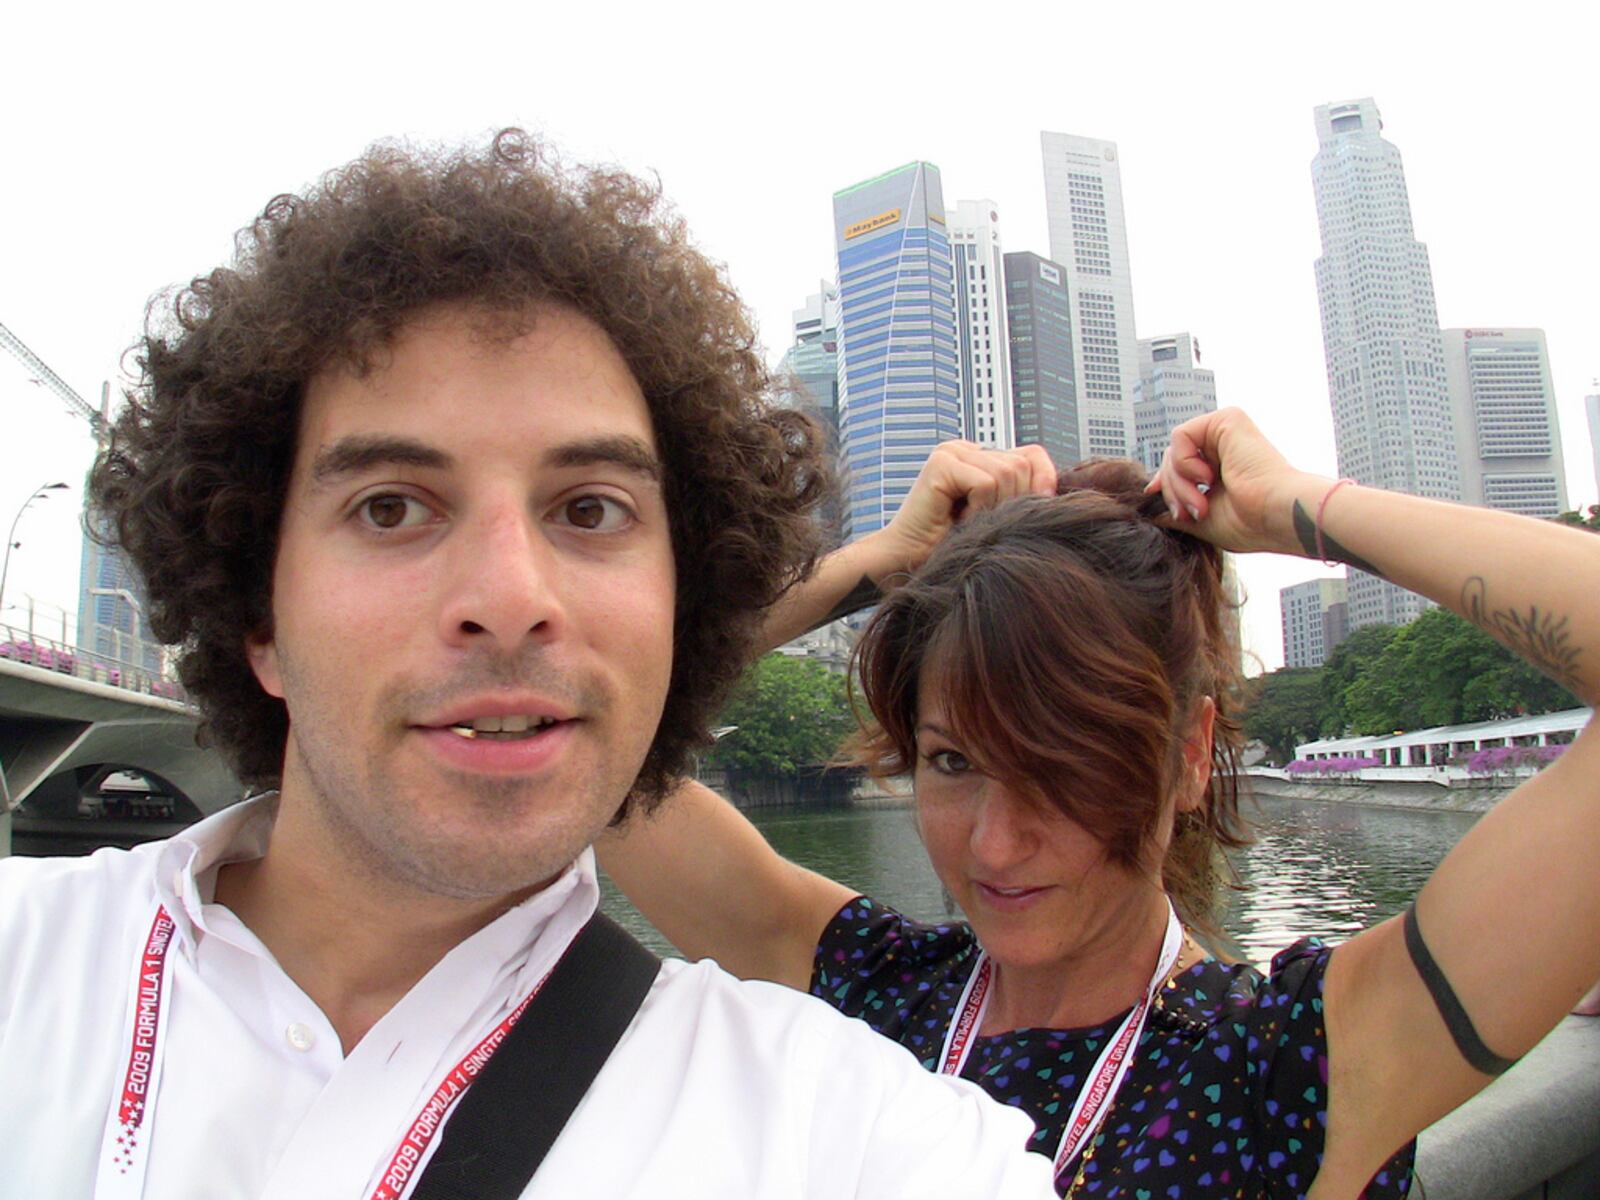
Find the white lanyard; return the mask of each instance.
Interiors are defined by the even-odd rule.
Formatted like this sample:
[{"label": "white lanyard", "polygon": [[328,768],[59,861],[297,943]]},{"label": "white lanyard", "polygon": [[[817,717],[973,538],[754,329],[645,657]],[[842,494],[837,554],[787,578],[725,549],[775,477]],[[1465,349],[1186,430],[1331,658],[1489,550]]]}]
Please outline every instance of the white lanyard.
[{"label": "white lanyard", "polygon": [[98,1168],[95,1194],[96,1200],[142,1196],[149,1155],[149,1129],[161,1076],[171,982],[166,970],[166,956],[176,926],[164,906],[158,906],[140,956],[127,1041],[129,1052],[120,1095],[108,1114]]},{"label": "white lanyard", "polygon": [[[138,1200],[144,1192],[154,1114],[166,1044],[165,1036],[171,988],[166,956],[176,926],[164,906],[158,906],[139,960],[127,1043],[130,1049],[119,1099],[108,1115],[96,1180],[95,1200]],[[421,1173],[417,1170],[446,1116],[505,1039],[549,977],[548,971],[531,992],[449,1071],[414,1118],[370,1194],[370,1200],[402,1200]]]},{"label": "white lanyard", "polygon": [[[1183,942],[1183,929],[1169,899],[1166,931],[1156,969],[1141,998],[1103,1049],[1073,1107],[1054,1158],[1055,1175],[1058,1181],[1099,1130],[1132,1062],[1131,1052],[1136,1045],[1156,995],[1176,964]],[[938,1068],[941,1073],[958,1076],[964,1068],[987,1005],[993,981],[993,963],[982,951],[964,988],[942,1048]]]}]

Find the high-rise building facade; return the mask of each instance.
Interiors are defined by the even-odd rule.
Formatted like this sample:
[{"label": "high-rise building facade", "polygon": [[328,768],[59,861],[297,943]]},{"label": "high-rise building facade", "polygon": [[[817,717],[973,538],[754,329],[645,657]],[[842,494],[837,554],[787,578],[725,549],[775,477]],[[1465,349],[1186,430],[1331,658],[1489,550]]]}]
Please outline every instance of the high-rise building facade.
[{"label": "high-rise building facade", "polygon": [[939,171],[931,163],[915,162],[836,193],[833,198],[838,262],[839,322],[840,441],[846,488],[845,537],[854,539],[883,527],[897,510],[935,444],[960,436],[961,420],[953,269]]},{"label": "high-rise building facade", "polygon": [[1008,449],[1016,444],[1012,425],[1003,280],[1003,261],[996,206],[990,200],[960,201],[948,215],[948,232],[951,244],[955,282],[963,436],[985,447]]},{"label": "high-rise building facade", "polygon": [[1051,259],[1064,269],[1073,324],[1073,345],[1080,442],[1085,455],[1129,456],[1134,448],[1133,403],[1139,373],[1130,268],[1117,147],[1110,141],[1044,131],[1041,135]]},{"label": "high-rise building facade", "polygon": [[1202,366],[1199,341],[1188,332],[1138,340],[1140,369],[1139,388],[1134,407],[1135,431],[1135,458],[1153,469],[1159,466],[1173,429],[1194,417],[1217,410],[1214,372]]},{"label": "high-rise building facade", "polygon": [[1348,635],[1347,580],[1335,578],[1311,580],[1279,590],[1285,667],[1319,667]]},{"label": "high-rise building facade", "polygon": [[1542,518],[1553,517],[1568,507],[1558,418],[1543,330],[1527,328],[1481,327],[1442,330],[1447,380],[1452,401],[1461,472],[1462,499],[1466,502]]},{"label": "high-rise building facade", "polygon": [[1064,271],[1060,265],[1031,252],[1015,252],[1004,255],[1005,303],[1016,444],[1040,444],[1060,468],[1084,459],[1075,383],[1071,310]]},{"label": "high-rise building facade", "polygon": [[[1462,498],[1455,438],[1427,247],[1415,239],[1399,149],[1381,136],[1381,121],[1375,103],[1369,98],[1315,108],[1314,118],[1320,146],[1311,168],[1323,251],[1315,266],[1339,473],[1369,485],[1451,500]],[[1410,621],[1428,605],[1422,598],[1368,574],[1351,572],[1349,597],[1351,626]]]},{"label": "high-rise building facade", "polygon": [[1586,414],[1592,452],[1596,492],[1592,493],[1600,498],[1600,394],[1592,394],[1585,397]]},{"label": "high-rise building facade", "polygon": [[779,362],[780,381],[792,390],[791,403],[817,416],[836,438],[838,427],[838,294],[836,289],[825,286],[819,292],[808,297],[802,307],[793,311],[793,342]]},{"label": "high-rise building facade", "polygon": [[145,621],[146,600],[142,581],[118,548],[105,546],[86,533],[83,538],[80,571],[80,588],[77,621],[77,641],[80,648],[116,664],[157,672],[162,669],[163,649],[152,636]]}]

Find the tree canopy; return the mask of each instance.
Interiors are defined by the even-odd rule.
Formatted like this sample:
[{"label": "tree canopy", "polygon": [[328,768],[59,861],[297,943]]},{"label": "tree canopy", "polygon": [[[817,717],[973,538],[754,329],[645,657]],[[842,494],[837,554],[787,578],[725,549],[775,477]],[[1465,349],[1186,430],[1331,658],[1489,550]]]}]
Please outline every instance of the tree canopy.
[{"label": "tree canopy", "polygon": [[1576,510],[1561,513],[1553,519],[1561,523],[1568,524],[1593,531],[1600,532],[1600,504],[1593,504],[1581,511]]},{"label": "tree canopy", "polygon": [[1319,733],[1323,713],[1322,670],[1310,668],[1287,668],[1250,681],[1246,696],[1247,704],[1244,726],[1245,736],[1265,742],[1277,762],[1283,762],[1293,758],[1295,744],[1314,739]]},{"label": "tree canopy", "polygon": [[845,678],[815,661],[774,653],[759,659],[746,674],[723,713],[721,724],[738,727],[709,751],[706,761],[729,769],[770,776],[789,776],[803,768],[828,763],[854,725],[847,698]]},{"label": "tree canopy", "polygon": [[1294,744],[1322,736],[1378,734],[1555,711],[1580,705],[1576,697],[1507,650],[1482,630],[1445,609],[1435,607],[1404,626],[1368,626],[1354,632],[1319,669],[1287,668],[1255,679],[1246,695],[1245,732],[1267,744],[1280,761],[1292,757]]}]

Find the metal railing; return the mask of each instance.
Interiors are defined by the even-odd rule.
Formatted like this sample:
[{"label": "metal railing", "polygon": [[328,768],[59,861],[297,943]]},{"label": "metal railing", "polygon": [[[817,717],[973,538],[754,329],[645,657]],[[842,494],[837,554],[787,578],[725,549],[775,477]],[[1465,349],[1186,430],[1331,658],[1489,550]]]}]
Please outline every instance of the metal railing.
[{"label": "metal railing", "polygon": [[0,623],[0,659],[18,663],[76,678],[187,704],[187,696],[172,670],[164,650],[140,641],[135,643],[137,650],[158,649],[161,663],[156,667],[104,654],[44,637],[36,632]]}]

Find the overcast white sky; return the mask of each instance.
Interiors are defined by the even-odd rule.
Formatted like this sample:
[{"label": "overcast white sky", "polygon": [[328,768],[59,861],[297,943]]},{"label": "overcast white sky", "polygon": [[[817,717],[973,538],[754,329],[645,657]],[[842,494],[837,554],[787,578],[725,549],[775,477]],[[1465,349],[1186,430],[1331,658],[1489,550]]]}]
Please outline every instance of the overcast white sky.
[{"label": "overcast white sky", "polygon": [[[459,141],[514,122],[544,133],[570,156],[656,171],[697,235],[754,309],[774,358],[788,342],[790,311],[832,273],[831,192],[917,157],[941,167],[946,198],[996,201],[1006,249],[1048,253],[1038,133],[1047,128],[1119,142],[1139,334],[1194,331],[1225,403],[1246,407],[1299,465],[1332,473],[1334,460],[1312,265],[1319,249],[1308,165],[1315,151],[1313,105],[1373,95],[1405,162],[1417,234],[1429,246],[1442,325],[1532,325],[1546,329],[1562,417],[1570,502],[1598,496],[1581,399],[1600,370],[1598,99],[1593,52],[1600,21],[1586,5],[1273,4],[961,5],[547,4],[349,5],[291,0],[264,9],[220,4],[126,4],[106,13],[39,5],[9,16],[0,55],[0,110],[6,117],[0,196],[0,319],[92,403],[136,335],[149,296],[226,258],[233,234],[275,193],[298,188],[382,136]],[[86,427],[0,354],[0,522],[7,524],[35,485],[60,479],[73,486],[23,517],[4,602],[75,609],[79,545],[74,519],[92,446]],[[1327,571],[1305,561],[1257,557],[1246,564],[1248,643],[1269,668],[1281,664],[1277,588]]]}]

